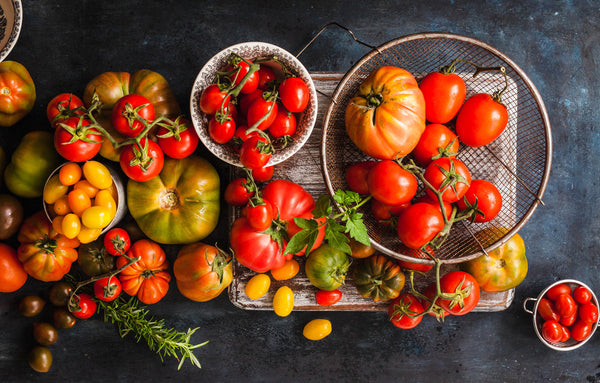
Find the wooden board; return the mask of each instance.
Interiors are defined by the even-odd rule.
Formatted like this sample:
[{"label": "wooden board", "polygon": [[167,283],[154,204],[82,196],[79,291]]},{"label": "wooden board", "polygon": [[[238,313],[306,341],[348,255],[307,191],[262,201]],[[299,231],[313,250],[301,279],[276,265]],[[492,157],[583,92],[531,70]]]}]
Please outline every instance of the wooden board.
[{"label": "wooden board", "polygon": [[[333,306],[324,307],[316,304],[315,294],[318,290],[309,282],[303,271],[304,258],[296,257],[301,266],[300,272],[295,278],[285,281],[277,281],[272,279],[271,287],[266,295],[257,300],[251,300],[244,294],[244,288],[248,280],[256,273],[234,262],[233,271],[234,277],[228,291],[231,302],[240,308],[252,310],[271,310],[273,297],[279,286],[288,285],[294,293],[295,299],[294,310],[310,311],[386,311],[390,302],[375,302],[369,298],[365,298],[359,295],[352,280],[351,272],[348,274],[345,285],[340,288],[343,294],[342,299]],[[304,146],[293,156],[282,164],[276,165],[275,178],[287,179],[301,185],[316,198],[320,195],[327,193],[319,161],[322,133],[322,122],[330,101],[326,95],[332,94],[344,73],[314,72],[310,74],[318,91],[318,113],[317,122],[310,138]],[[473,311],[486,312],[500,311],[509,307],[514,297],[514,289],[501,293],[488,293],[482,292],[479,303]],[[434,280],[434,276],[416,276],[415,281],[416,287],[421,290]],[[230,226],[237,216],[239,211],[231,207],[229,211]],[[242,176],[241,169],[231,167],[231,179]],[[442,273],[456,269],[458,265],[442,265]],[[409,289],[406,283],[405,290]]]}]

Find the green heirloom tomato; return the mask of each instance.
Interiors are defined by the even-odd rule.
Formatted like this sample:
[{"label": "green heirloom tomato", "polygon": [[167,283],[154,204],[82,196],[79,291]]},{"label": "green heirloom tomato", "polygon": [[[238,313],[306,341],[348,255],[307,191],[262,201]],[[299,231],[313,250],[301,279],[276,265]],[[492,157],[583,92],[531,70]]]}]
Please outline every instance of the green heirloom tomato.
[{"label": "green heirloom tomato", "polygon": [[375,254],[365,259],[360,259],[353,271],[353,278],[357,289],[360,295],[364,297],[370,297],[375,301],[386,301],[398,297],[405,283],[405,278],[400,266],[396,261],[380,254]]},{"label": "green heirloom tomato", "polygon": [[27,69],[20,63],[13,61],[5,61],[0,63],[0,126],[9,127],[15,124],[32,110],[36,97],[36,92],[34,83]]},{"label": "green heirloom tomato", "polygon": [[525,245],[523,240],[517,233],[504,244],[485,255],[461,264],[460,268],[474,277],[480,285],[481,290],[488,292],[499,292],[508,290],[515,287],[521,283],[526,276],[528,269],[528,264],[525,252]]},{"label": "green heirloom tomato", "polygon": [[305,272],[310,282],[316,287],[322,290],[330,291],[338,288],[343,284],[351,262],[347,255],[342,251],[332,247],[327,244],[323,244],[318,248],[311,252],[305,264]]},{"label": "green heirloom tomato", "polygon": [[202,240],[212,232],[216,226],[218,221],[220,208],[220,182],[218,174],[214,167],[206,160],[194,155],[181,159],[166,158],[161,173],[149,181],[144,182],[128,181],[127,190],[127,202],[130,213],[146,236],[156,242],[164,244],[187,244]]},{"label": "green heirloom tomato", "polygon": [[14,194],[21,197],[29,198],[33,198],[41,196],[43,191],[44,185],[51,172],[59,165],[60,158],[54,148],[52,133],[45,131],[32,131],[25,135],[11,157],[11,161],[6,168],[4,174],[4,178],[7,188]]}]

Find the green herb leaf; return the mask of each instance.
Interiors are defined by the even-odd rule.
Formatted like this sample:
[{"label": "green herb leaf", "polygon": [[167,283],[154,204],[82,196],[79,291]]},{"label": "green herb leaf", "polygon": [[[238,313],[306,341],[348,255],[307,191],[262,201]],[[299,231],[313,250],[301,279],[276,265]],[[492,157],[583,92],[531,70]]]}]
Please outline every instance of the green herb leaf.
[{"label": "green herb leaf", "polygon": [[348,238],[344,235],[345,227],[336,222],[334,219],[328,219],[327,224],[325,231],[325,238],[329,245],[346,253],[351,254],[351,249],[348,243],[349,242]]},{"label": "green herb leaf", "polygon": [[320,218],[329,216],[332,212],[332,208],[331,206],[329,197],[326,195],[321,195],[318,199],[315,206],[314,210],[312,212],[314,217],[316,218]]}]

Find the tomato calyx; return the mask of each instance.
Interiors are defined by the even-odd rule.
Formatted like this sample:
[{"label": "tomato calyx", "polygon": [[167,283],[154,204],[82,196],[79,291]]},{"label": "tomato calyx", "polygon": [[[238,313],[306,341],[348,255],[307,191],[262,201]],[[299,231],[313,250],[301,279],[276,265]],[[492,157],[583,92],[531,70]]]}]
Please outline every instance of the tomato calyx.
[{"label": "tomato calyx", "polygon": [[219,284],[223,283],[223,280],[226,267],[231,263],[232,257],[227,253],[215,245],[218,251],[212,262],[209,261],[209,253],[208,248],[205,252],[205,258],[207,263],[211,268],[211,270],[217,274],[219,278]]},{"label": "tomato calyx", "polygon": [[181,138],[180,134],[185,131],[189,128],[188,123],[183,120],[183,116],[178,116],[175,120],[170,123],[168,122],[159,122],[158,125],[166,129],[167,131],[166,133],[155,136],[158,138],[166,138],[173,137],[176,141],[181,141]]},{"label": "tomato calyx", "polygon": [[153,157],[148,155],[149,145],[148,140],[145,140],[143,144],[140,142],[131,144],[134,156],[129,162],[129,166],[132,167],[139,166],[144,173],[147,172],[154,159]]},{"label": "tomato calyx", "polygon": [[460,183],[468,184],[469,182],[465,177],[456,171],[456,166],[452,160],[450,163],[450,168],[447,170],[443,167],[438,164],[436,164],[437,167],[444,176],[445,178],[438,189],[439,192],[443,194],[448,188],[452,189],[455,194],[457,194],[457,190],[456,185]]},{"label": "tomato calyx", "polygon": [[71,139],[67,141],[60,144],[65,145],[71,144],[79,140],[88,143],[99,143],[100,141],[93,139],[88,137],[89,134],[98,134],[97,126],[93,124],[85,124],[84,126],[84,122],[90,122],[82,116],[80,115],[76,126],[73,127],[61,122],[62,123],[57,124],[71,135]]},{"label": "tomato calyx", "polygon": [[442,148],[442,147],[438,148],[438,154],[434,156],[431,157],[431,160],[434,161],[440,158],[447,157],[451,158],[456,156],[459,153],[457,152],[452,151],[452,147],[458,139],[458,137],[456,137],[450,142],[449,142],[447,146]]},{"label": "tomato calyx", "polygon": [[[379,93],[373,92],[373,91],[364,97],[367,101],[367,107],[372,108],[376,108],[382,104],[383,100],[383,96]],[[372,116],[375,117],[375,115]]]},{"label": "tomato calyx", "polygon": [[465,306],[465,298],[469,296],[472,290],[472,286],[470,285],[463,287],[463,284],[466,282],[464,277],[459,283],[453,293],[441,293],[440,296],[443,299],[449,300],[451,302],[447,305],[452,310],[457,304],[462,310]]},{"label": "tomato calyx", "polygon": [[39,239],[35,242],[35,246],[41,250],[48,254],[53,254],[57,246],[57,243],[55,239],[51,239],[48,235],[49,234],[44,234],[43,238]]}]

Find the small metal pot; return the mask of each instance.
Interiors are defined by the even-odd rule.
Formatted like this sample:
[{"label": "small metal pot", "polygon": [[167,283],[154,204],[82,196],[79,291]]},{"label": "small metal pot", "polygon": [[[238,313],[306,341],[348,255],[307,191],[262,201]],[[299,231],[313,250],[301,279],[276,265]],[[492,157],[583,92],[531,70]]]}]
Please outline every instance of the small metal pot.
[{"label": "small metal pot", "polygon": [[[598,323],[594,323],[591,332],[587,338],[581,341],[577,341],[571,338],[565,342],[553,343],[548,342],[542,335],[541,332],[542,325],[544,321],[538,313],[538,306],[540,299],[544,297],[548,290],[557,285],[563,283],[569,285],[572,291],[578,286],[582,286],[588,289],[591,293],[592,297],[591,302],[595,304],[598,308],[598,301],[594,292],[585,284],[577,280],[569,279],[564,279],[551,284],[540,293],[537,298],[526,298],[523,303],[523,307],[524,311],[532,315],[534,329],[536,334],[543,344],[552,349],[559,351],[568,351],[573,350],[583,345],[592,337],[598,326]],[[532,310],[527,307],[530,302],[535,302]]]}]

